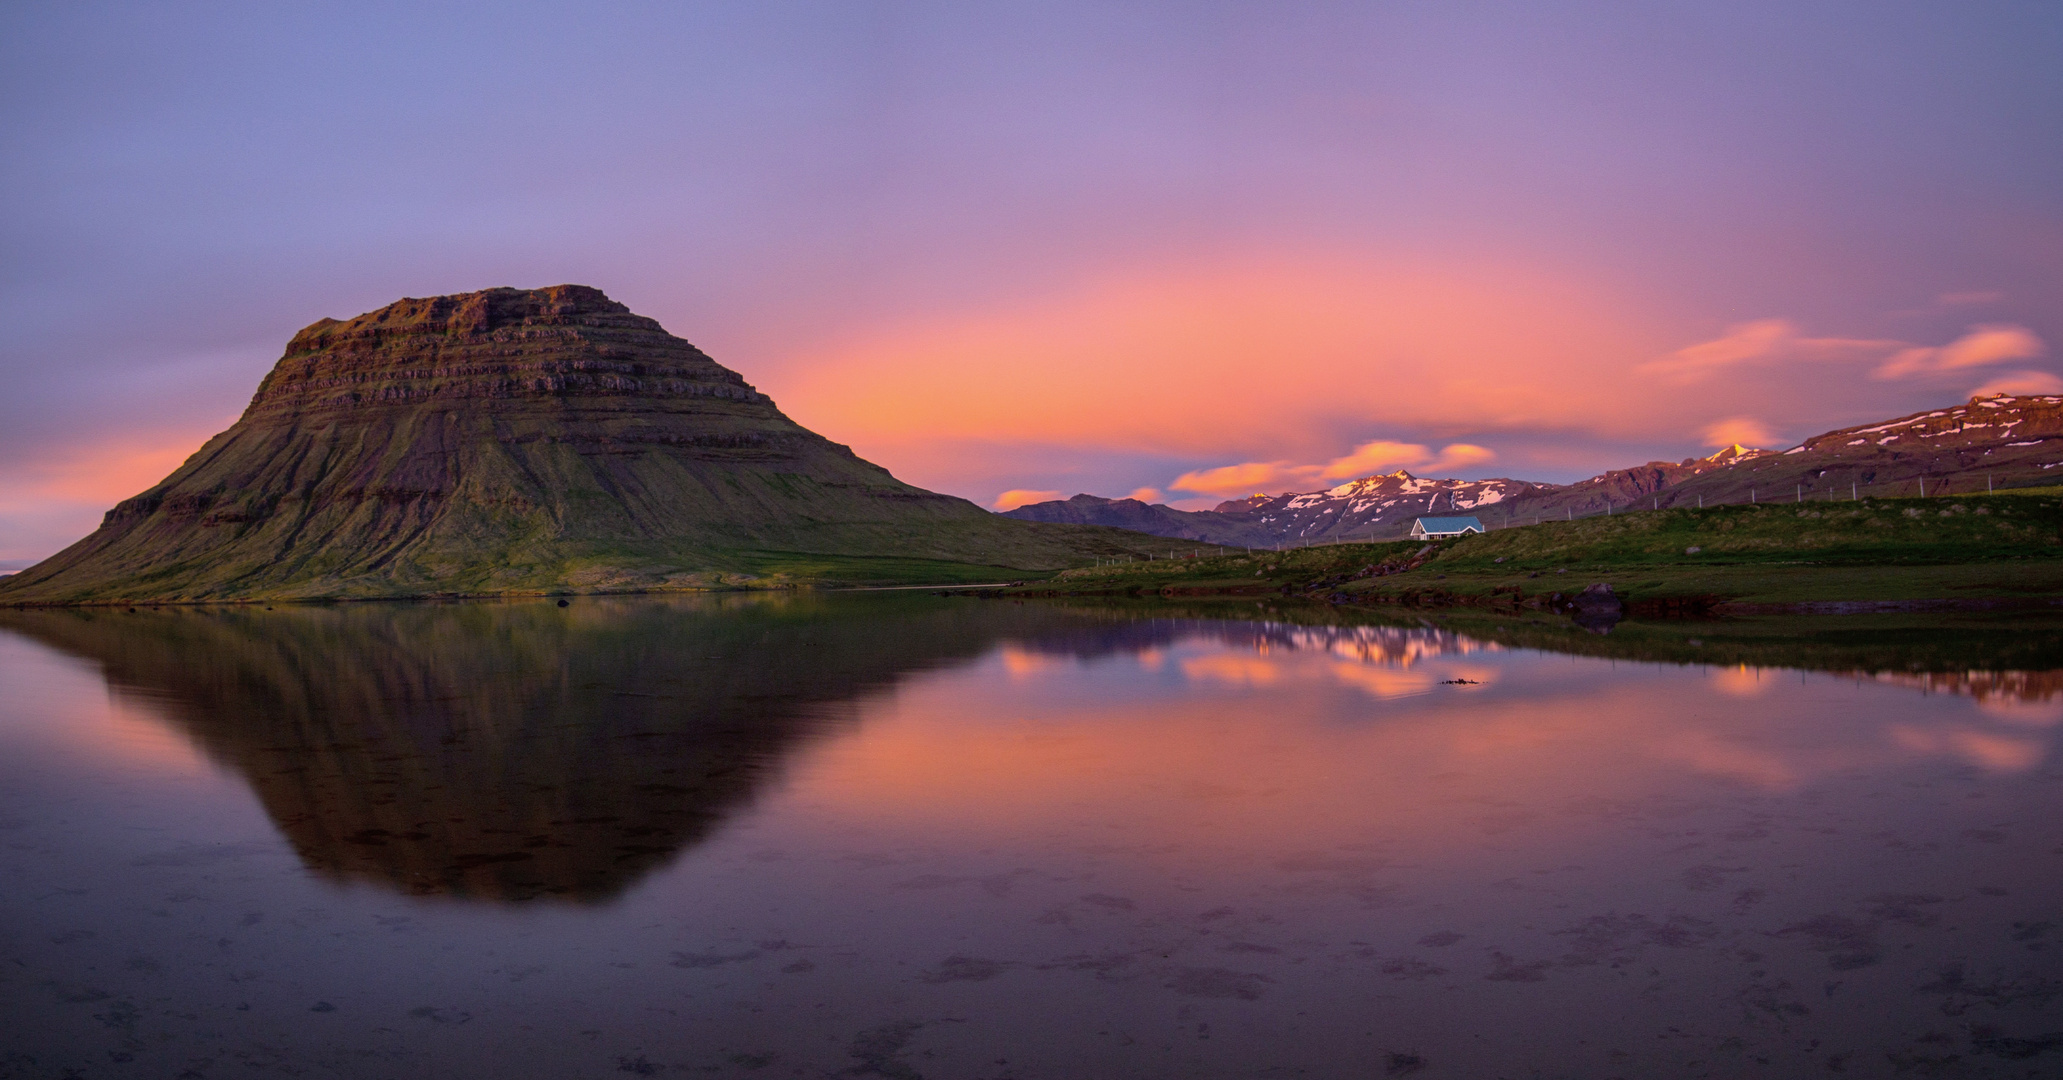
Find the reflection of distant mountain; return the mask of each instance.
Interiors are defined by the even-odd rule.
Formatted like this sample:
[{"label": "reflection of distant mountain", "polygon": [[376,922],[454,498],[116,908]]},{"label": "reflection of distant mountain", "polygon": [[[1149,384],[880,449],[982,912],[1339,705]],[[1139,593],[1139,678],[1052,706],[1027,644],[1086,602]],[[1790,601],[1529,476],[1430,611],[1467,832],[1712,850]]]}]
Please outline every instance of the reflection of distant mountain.
[{"label": "reflection of distant mountain", "polygon": [[545,602],[140,611],[62,609],[0,612],[0,626],[101,665],[113,690],[144,699],[218,761],[242,774],[310,868],[338,879],[368,881],[414,893],[502,900],[609,898],[701,837],[746,802],[801,739],[840,716],[840,706],[913,670],[975,657],[1006,636],[1059,633],[1080,620],[1054,610],[995,604],[876,601],[866,603],[762,597],[750,599],[581,599],[565,610]]},{"label": "reflection of distant mountain", "polygon": [[1925,627],[1906,617],[1624,625],[1609,640],[1541,620],[1455,619],[1441,626],[1389,624],[1330,608],[1265,609],[1223,604],[1029,604],[913,597],[759,597],[581,599],[569,608],[535,602],[130,611],[78,609],[0,611],[0,626],[101,665],[114,692],[136,697],[249,782],[273,820],[317,873],[416,893],[500,900],[606,900],[700,839],[747,803],[804,740],[841,717],[855,699],[913,672],[972,659],[1005,642],[1023,651],[1084,659],[1133,654],[1199,640],[1257,653],[1309,651],[1383,667],[1407,667],[1424,657],[1524,647],[1646,661],[1838,671],[2001,703],[2055,702],[2063,690],[2063,619],[1970,619]]},{"label": "reflection of distant mountain", "polygon": [[1588,633],[1568,620],[1543,616],[1508,616],[1462,609],[1434,614],[1313,604],[1212,600],[1141,601],[1098,598],[1052,601],[1054,605],[1105,620],[1114,628],[1071,636],[1065,644],[1028,646],[1056,652],[1132,640],[1145,647],[1199,634],[1230,644],[1250,643],[1257,649],[1320,649],[1402,667],[1425,655],[1465,654],[1483,649],[1530,649],[1600,658],[1717,667],[1788,668],[1852,674],[1934,690],[1956,690],[1982,699],[2049,700],[2063,688],[2063,611],[1760,617],[1661,621],[1621,621],[1610,636]]},{"label": "reflection of distant mountain", "polygon": [[1499,646],[1444,629],[1360,623],[1328,625],[1159,616],[1148,608],[1136,605],[1120,609],[1072,607],[1076,611],[1099,610],[1131,619],[1069,628],[1068,633],[1019,642],[1019,647],[1029,652],[1089,659],[1166,647],[1180,641],[1201,639],[1235,648],[1249,648],[1256,651],[1325,652],[1349,659],[1403,666],[1428,656],[1470,653]]},{"label": "reflection of distant mountain", "polygon": [[1927,692],[1965,695],[1981,702],[1994,701],[2025,703],[2045,703],[2063,699],[2063,671],[1966,671],[1907,673],[1901,672],[1855,673],[1879,682],[1912,687]]}]

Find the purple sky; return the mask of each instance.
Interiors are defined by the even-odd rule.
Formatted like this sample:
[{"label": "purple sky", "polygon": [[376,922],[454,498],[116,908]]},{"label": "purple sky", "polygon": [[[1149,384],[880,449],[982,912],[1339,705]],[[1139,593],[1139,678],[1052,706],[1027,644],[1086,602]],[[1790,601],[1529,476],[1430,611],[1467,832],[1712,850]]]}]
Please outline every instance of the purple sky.
[{"label": "purple sky", "polygon": [[1741,432],[1787,443],[1825,429],[1959,400],[1978,389],[2056,387],[2063,288],[2063,5],[1863,3],[1219,4],[12,5],[0,11],[0,318],[0,569],[55,552],[234,418],[295,329],[411,296],[567,282],[594,284],[741,371],[798,419],[917,483],[989,503],[1009,489],[1216,501],[1212,469],[1291,479],[1357,463],[1560,481],[1655,457],[1680,458]]}]

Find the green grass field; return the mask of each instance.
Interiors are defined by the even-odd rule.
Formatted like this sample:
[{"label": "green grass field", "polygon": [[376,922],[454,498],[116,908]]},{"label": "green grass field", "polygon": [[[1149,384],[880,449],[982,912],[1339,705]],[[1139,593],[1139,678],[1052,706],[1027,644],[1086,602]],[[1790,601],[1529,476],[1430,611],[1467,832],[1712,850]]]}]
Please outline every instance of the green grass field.
[{"label": "green grass field", "polygon": [[1076,595],[1338,594],[1357,602],[1433,606],[1511,606],[1604,581],[1630,603],[1771,606],[1842,602],[2036,600],[2063,596],[2063,488],[2044,488],[1985,496],[1769,504],[1630,513],[1519,527],[1430,544],[1403,542],[1338,545],[1195,559],[1158,560],[1065,571],[1037,588],[1044,592]]}]

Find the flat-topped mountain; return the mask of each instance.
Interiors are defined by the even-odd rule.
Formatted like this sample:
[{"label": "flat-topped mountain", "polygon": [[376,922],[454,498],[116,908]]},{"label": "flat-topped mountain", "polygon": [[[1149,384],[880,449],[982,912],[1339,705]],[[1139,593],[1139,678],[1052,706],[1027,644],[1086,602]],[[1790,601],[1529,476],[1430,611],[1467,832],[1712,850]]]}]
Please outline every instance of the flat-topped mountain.
[{"label": "flat-topped mountain", "polygon": [[1009,515],[1029,520],[1108,524],[1168,536],[1231,545],[1295,545],[1343,540],[1399,539],[1418,516],[1474,515],[1489,529],[1617,511],[1785,499],[1920,495],[1973,492],[2063,480],[2063,441],[2063,396],[1999,396],[1972,399],[1965,404],[1827,432],[1783,452],[1732,445],[1704,457],[1615,469],[1569,485],[1505,479],[1461,480],[1416,477],[1405,471],[1356,479],[1323,491],[1256,496],[1223,502],[1208,512],[1085,496],[1019,507]]},{"label": "flat-topped mountain", "polygon": [[800,578],[974,580],[1013,570],[1052,569],[1151,548],[1147,537],[1082,526],[1039,526],[999,518],[967,501],[916,488],[791,420],[735,372],[591,287],[566,285],[404,300],[346,321],[323,319],[297,333],[240,418],[153,488],[116,506],[93,535],[0,584],[0,601],[41,603],[391,596],[650,589]]}]

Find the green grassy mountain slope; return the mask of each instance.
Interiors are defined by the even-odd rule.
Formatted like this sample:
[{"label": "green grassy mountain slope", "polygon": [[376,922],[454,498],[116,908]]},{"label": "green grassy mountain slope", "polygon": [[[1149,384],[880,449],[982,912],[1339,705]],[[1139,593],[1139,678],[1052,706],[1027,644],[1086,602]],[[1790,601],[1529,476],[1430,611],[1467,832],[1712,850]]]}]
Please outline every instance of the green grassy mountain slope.
[{"label": "green grassy mountain slope", "polygon": [[796,581],[952,581],[1047,571],[1153,548],[1160,541],[1111,529],[1038,525],[999,518],[967,501],[918,489],[792,421],[734,372],[593,288],[573,285],[405,300],[347,321],[322,320],[297,334],[240,419],[155,487],[114,507],[95,534],[0,584],[0,604],[340,598],[677,588]]}]

